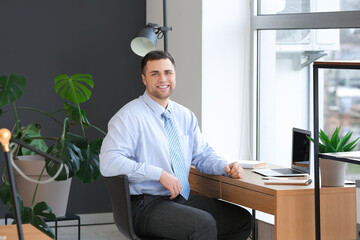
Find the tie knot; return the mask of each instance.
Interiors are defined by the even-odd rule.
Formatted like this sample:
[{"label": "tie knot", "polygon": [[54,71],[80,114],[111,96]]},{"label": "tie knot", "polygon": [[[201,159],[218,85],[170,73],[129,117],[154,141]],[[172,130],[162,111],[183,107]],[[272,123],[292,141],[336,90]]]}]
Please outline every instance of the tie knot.
[{"label": "tie knot", "polygon": [[166,119],[170,119],[170,114],[168,110],[165,110],[162,114],[161,116]]}]

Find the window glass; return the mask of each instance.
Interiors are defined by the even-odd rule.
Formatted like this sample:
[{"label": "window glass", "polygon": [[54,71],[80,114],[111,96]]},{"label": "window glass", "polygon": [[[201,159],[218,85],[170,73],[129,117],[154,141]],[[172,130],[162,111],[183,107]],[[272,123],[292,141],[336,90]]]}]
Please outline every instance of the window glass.
[{"label": "window glass", "polygon": [[[341,136],[343,136],[349,131],[353,131],[352,141],[360,136],[360,70],[343,70],[325,69],[320,71],[323,78],[323,87],[324,91],[323,98],[323,128],[326,133],[332,133],[337,126],[341,125],[342,127]],[[339,50],[330,52],[323,58],[326,60],[360,60],[360,29],[344,29],[340,31],[340,41]],[[359,179],[360,175],[360,165],[348,164],[347,169],[347,179],[352,180]],[[359,151],[360,149],[360,141],[354,150]]]},{"label": "window glass", "polygon": [[260,7],[260,14],[286,14],[299,13],[322,12],[343,11],[347,11],[360,10],[360,1],[356,0],[274,0],[261,0]]},{"label": "window glass", "polygon": [[310,56],[310,49],[308,45],[313,43],[306,38],[310,38],[304,33],[313,34],[309,30],[291,30],[285,31],[265,30],[260,32],[260,42],[259,103],[259,146],[260,160],[283,166],[289,167],[291,163],[291,140],[293,127],[309,129],[310,86],[307,60]]},{"label": "window glass", "polygon": [[[360,60],[360,29],[347,29],[315,30],[305,29],[303,30],[268,30],[260,31],[260,45],[259,114],[259,147],[260,159],[283,166],[290,166],[291,158],[291,136],[293,127],[308,129],[312,129],[312,116],[313,112],[312,103],[312,62],[316,60],[326,61],[337,60]],[[354,132],[353,139],[360,137],[360,70],[319,70],[319,106],[320,128],[329,134],[333,132],[336,126],[342,125],[341,137],[350,130]],[[360,178],[360,166],[348,164],[347,179]],[[360,142],[356,149],[360,151]]]}]

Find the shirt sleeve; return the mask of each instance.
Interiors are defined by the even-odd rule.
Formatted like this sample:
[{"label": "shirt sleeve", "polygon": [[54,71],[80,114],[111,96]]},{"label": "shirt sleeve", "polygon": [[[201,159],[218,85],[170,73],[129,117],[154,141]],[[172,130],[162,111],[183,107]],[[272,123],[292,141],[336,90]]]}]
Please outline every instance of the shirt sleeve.
[{"label": "shirt sleeve", "polygon": [[139,131],[138,130],[136,118],[127,112],[123,112],[119,111],[109,122],[108,127],[108,132],[102,144],[100,155],[100,170],[103,176],[114,176],[123,174],[128,176],[130,182],[134,182],[136,183],[144,181],[158,181],[161,175],[162,169],[158,167],[149,164],[136,161],[135,152],[138,142]]},{"label": "shirt sleeve", "polygon": [[209,144],[205,141],[201,132],[198,126],[197,120],[195,116],[193,116],[193,122],[192,126],[193,136],[193,152],[192,165],[194,165],[198,171],[206,174],[217,175],[223,175],[227,176],[226,171],[225,173],[224,167],[229,163],[218,155]]}]

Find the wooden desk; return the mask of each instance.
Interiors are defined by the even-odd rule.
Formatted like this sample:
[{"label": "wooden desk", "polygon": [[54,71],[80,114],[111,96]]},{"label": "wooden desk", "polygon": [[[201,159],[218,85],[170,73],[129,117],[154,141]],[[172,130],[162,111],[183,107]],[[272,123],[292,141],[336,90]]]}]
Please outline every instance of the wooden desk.
[{"label": "wooden desk", "polygon": [[[275,185],[265,185],[260,175],[254,173],[249,170],[245,169],[245,175],[243,179],[233,179],[222,176],[205,175],[192,168],[190,172],[189,180],[193,194],[198,194],[210,197],[218,198],[267,213],[271,214],[275,216],[275,239],[278,240],[308,240],[315,239],[314,192],[314,185],[305,186]],[[321,235],[323,240],[356,239],[355,186],[343,187],[321,188]]]},{"label": "wooden desk", "polygon": [[[52,239],[30,224],[24,224],[22,225],[23,229],[24,240],[52,240]],[[17,229],[16,225],[0,225],[0,236],[7,236],[6,240],[18,240],[18,236]]]}]

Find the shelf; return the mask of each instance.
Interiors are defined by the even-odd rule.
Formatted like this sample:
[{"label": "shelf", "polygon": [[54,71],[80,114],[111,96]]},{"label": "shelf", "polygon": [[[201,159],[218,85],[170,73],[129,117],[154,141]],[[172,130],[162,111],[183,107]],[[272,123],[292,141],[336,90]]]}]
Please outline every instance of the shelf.
[{"label": "shelf", "polygon": [[355,164],[360,164],[360,152],[341,152],[339,153],[324,153],[318,154],[319,158],[334,160],[348,163]]},{"label": "shelf", "polygon": [[359,69],[360,71],[360,61],[359,60],[355,61],[322,61],[314,62],[313,65],[313,110],[314,114],[313,118],[314,122],[314,179],[315,201],[315,234],[316,240],[321,240],[321,235],[320,231],[321,227],[320,220],[320,181],[319,177],[320,173],[319,168],[319,157],[326,159],[329,159],[344,162],[356,164],[360,164],[360,157],[356,158],[352,158],[348,156],[344,157],[344,153],[333,154],[319,154],[319,98],[318,73],[319,69],[350,69],[348,70]]},{"label": "shelf", "polygon": [[356,60],[352,61],[328,61],[324,62],[320,61],[314,62],[314,67],[318,66],[320,68],[325,68],[350,69],[360,69],[360,60]]}]

